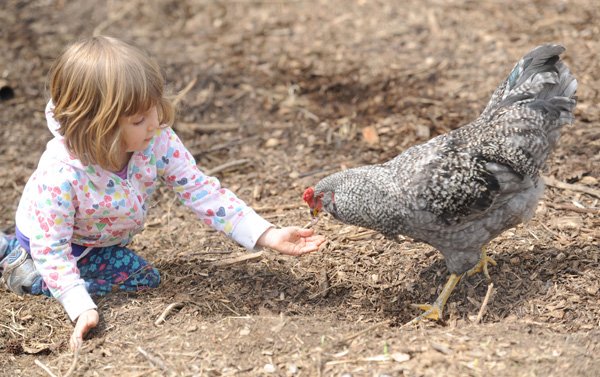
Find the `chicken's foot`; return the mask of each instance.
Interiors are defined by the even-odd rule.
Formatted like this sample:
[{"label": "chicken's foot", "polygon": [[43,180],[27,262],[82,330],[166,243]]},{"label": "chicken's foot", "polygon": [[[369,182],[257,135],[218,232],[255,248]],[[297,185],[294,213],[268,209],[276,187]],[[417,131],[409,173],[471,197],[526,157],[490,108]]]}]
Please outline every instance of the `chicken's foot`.
[{"label": "chicken's foot", "polygon": [[428,304],[413,304],[411,305],[424,311],[423,313],[406,324],[407,325],[415,324],[426,318],[434,320],[439,320],[442,316],[443,310],[448,299],[455,287],[466,273],[469,277],[482,271],[489,282],[491,279],[488,270],[488,264],[497,265],[496,261],[487,255],[486,248],[483,246],[481,253],[481,257],[478,263],[472,268],[465,273],[459,275],[455,274],[451,274],[446,283],[441,293],[432,305]]},{"label": "chicken's foot", "polygon": [[451,274],[446,283],[442,291],[438,297],[432,305],[426,304],[412,304],[412,306],[420,309],[425,311],[423,313],[406,324],[407,325],[412,325],[418,323],[426,318],[428,319],[439,320],[442,316],[443,310],[446,303],[448,299],[455,287],[460,281],[464,274],[460,275],[455,274]]},{"label": "chicken's foot", "polygon": [[484,275],[489,283],[491,280],[488,270],[488,263],[489,263],[495,266],[498,265],[496,261],[487,255],[486,248],[487,247],[483,247],[481,253],[481,257],[478,263],[474,267],[467,271],[467,275],[470,277],[475,274],[483,271]]}]

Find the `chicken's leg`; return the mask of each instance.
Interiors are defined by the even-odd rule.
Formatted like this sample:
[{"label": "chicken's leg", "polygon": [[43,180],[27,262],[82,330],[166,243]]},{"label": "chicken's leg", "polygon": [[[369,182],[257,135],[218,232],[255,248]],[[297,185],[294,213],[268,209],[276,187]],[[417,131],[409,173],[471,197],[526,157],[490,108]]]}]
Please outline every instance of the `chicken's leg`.
[{"label": "chicken's leg", "polygon": [[413,306],[425,311],[421,315],[408,322],[407,325],[416,324],[425,318],[429,319],[438,320],[442,317],[443,309],[450,295],[455,287],[460,281],[465,274],[471,276],[482,271],[489,282],[491,279],[488,272],[488,263],[489,263],[495,266],[497,264],[491,257],[487,256],[486,250],[483,246],[480,260],[475,266],[465,273],[461,275],[451,274],[442,291],[438,297],[432,305],[426,304],[413,304]]},{"label": "chicken's leg", "polygon": [[429,319],[438,320],[442,317],[443,309],[450,295],[455,287],[459,282],[464,274],[460,275],[455,274],[451,274],[446,283],[442,291],[438,297],[432,305],[426,304],[413,304],[413,306],[426,311],[406,324],[409,325],[415,324],[419,322],[425,318]]}]

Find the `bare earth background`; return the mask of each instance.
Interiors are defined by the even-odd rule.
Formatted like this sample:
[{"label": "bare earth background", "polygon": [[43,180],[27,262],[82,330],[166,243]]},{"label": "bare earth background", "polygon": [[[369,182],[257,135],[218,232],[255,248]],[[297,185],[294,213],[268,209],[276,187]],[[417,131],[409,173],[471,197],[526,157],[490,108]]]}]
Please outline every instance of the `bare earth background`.
[{"label": "bare earth background", "polygon": [[[564,57],[580,83],[576,123],[567,128],[545,174],[563,182],[587,187],[589,192],[549,187],[533,221],[503,234],[488,249],[499,265],[491,268],[494,289],[481,322],[474,323],[487,291],[487,282],[479,275],[462,282],[451,297],[442,323],[400,328],[418,313],[409,304],[433,301],[444,283],[447,271],[438,251],[408,239],[395,244],[372,232],[323,219],[315,228],[329,239],[322,251],[296,260],[269,252],[236,264],[231,258],[249,255],[241,247],[202,225],[166,189],[159,190],[144,232],[131,245],[160,269],[164,281],[158,289],[138,294],[117,293],[98,299],[102,322],[85,343],[76,362],[75,376],[263,376],[440,376],[596,376],[600,367],[599,181],[600,173],[600,9],[595,1],[434,1],[320,0],[294,1],[208,0],[110,1],[4,1],[0,13],[0,167],[0,230],[13,231],[13,217],[23,187],[50,138],[43,115],[48,67],[64,46],[78,37],[97,33],[125,37],[151,52],[164,68],[171,90],[180,95],[178,121],[174,127],[206,172],[229,161],[234,166],[216,173],[222,182],[276,225],[305,225],[310,217],[300,198],[304,189],[328,173],[344,168],[385,161],[410,146],[471,121],[482,110],[495,87],[524,53],[543,42],[559,42],[568,48]],[[66,373],[74,358],[66,346],[73,327],[57,302],[39,297],[20,298],[0,290],[0,376],[43,376],[48,374],[35,363],[36,358],[58,375]],[[170,304],[179,303],[158,327],[154,323]]]}]

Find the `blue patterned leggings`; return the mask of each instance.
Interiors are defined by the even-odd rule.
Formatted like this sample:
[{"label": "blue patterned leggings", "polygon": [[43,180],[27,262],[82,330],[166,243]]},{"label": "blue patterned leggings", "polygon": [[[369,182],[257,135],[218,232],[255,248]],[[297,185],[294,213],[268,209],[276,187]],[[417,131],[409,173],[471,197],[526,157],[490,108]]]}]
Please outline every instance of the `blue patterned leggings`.
[{"label": "blue patterned leggings", "polygon": [[[120,246],[109,246],[111,247],[95,248],[77,262],[81,278],[85,281],[86,289],[90,295],[103,295],[116,291],[136,291],[158,287],[160,280],[160,275],[157,269],[130,249]],[[31,292],[33,294],[51,296],[49,289],[41,278],[39,283],[33,285]]]}]

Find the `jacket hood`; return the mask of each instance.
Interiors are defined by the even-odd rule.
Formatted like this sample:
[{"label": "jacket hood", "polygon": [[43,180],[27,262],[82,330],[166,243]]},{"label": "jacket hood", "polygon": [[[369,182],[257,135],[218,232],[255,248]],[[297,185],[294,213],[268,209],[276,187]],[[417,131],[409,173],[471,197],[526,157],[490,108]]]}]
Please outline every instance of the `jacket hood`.
[{"label": "jacket hood", "polygon": [[53,116],[54,105],[51,100],[47,104],[45,110],[45,114],[48,128],[54,137],[47,143],[45,152],[43,154],[50,158],[42,158],[40,161],[40,165],[44,163],[51,163],[52,160],[59,161],[78,169],[84,169],[87,167],[76,157],[69,152],[65,144],[64,137],[59,132],[60,125]]},{"label": "jacket hood", "polygon": [[45,110],[45,114],[48,128],[53,135],[53,136],[58,138],[62,138],[62,137],[59,132],[60,125],[54,118],[53,114],[54,106],[52,102],[52,100],[49,100],[46,106]]}]

